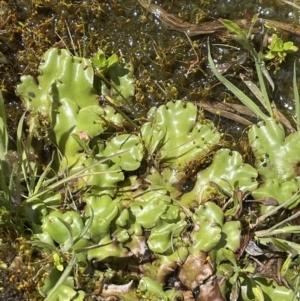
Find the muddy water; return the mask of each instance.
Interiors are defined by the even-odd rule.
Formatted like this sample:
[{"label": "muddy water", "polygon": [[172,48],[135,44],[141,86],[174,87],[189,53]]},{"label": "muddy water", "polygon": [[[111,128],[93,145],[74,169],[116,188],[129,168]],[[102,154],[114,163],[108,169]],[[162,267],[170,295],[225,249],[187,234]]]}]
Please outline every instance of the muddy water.
[{"label": "muddy water", "polygon": [[[2,84],[8,104],[10,118],[14,119],[15,113],[20,111],[20,105],[14,94],[14,88],[21,74],[37,74],[36,67],[44,51],[53,46],[66,47],[79,55],[89,56],[101,48],[108,54],[117,53],[134,64],[137,81],[136,108],[143,114],[152,106],[171,100],[182,99],[198,103],[204,100],[210,102],[234,102],[232,95],[211,76],[207,60],[207,36],[192,37],[190,41],[184,34],[170,30],[151,14],[146,11],[136,0],[108,1],[87,0],[80,3],[69,1],[48,0],[41,1],[12,0],[0,3],[0,29],[2,33],[0,37],[1,51],[9,63],[0,66]],[[200,0],[176,1],[152,1],[170,13],[188,22],[199,23],[221,17],[230,19],[249,18],[257,13],[266,18],[299,24],[299,11],[278,1],[259,0],[255,1],[221,0]],[[214,57],[219,68],[230,80],[244,90],[245,88],[237,76],[241,73],[251,80],[256,81],[253,62],[246,51],[242,49],[228,36],[211,34],[209,37]],[[292,85],[293,63],[296,56],[291,54],[280,67],[279,71],[274,75],[272,66],[270,71],[275,83],[275,90],[270,92],[271,98],[275,100],[278,107],[291,115],[294,107]],[[243,128],[235,123],[223,121],[223,127],[238,132]],[[284,39],[294,41],[296,45],[300,45],[300,37],[282,33]],[[263,33],[255,37],[255,47],[262,47]],[[219,116],[207,115],[212,118],[219,122]]]}]

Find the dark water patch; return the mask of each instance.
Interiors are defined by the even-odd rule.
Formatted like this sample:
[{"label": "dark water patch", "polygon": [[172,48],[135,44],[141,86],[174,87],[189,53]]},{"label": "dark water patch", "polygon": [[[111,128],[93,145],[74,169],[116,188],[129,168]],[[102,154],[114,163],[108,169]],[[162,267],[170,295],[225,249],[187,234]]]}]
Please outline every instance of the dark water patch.
[{"label": "dark water patch", "polygon": [[[136,99],[136,109],[145,113],[150,106],[157,106],[170,100],[183,99],[197,103],[206,100],[220,102],[234,101],[232,95],[211,75],[207,60],[207,36],[193,37],[190,42],[184,34],[170,30],[135,1],[87,1],[81,2],[49,1],[45,2],[37,1],[33,4],[30,0],[1,2],[3,13],[0,22],[0,44],[2,53],[10,63],[0,65],[0,72],[4,88],[14,94],[15,85],[19,82],[20,74],[31,74],[37,76],[37,65],[43,54],[50,47],[67,47],[75,54],[89,57],[100,48],[108,55],[115,53],[133,63],[137,80]],[[289,6],[272,1],[256,1],[220,0],[216,1],[176,1],[169,2],[156,1],[163,9],[188,22],[199,23],[221,17],[233,19],[242,18],[250,18],[256,13],[260,12],[261,16],[287,22],[297,22],[299,13]],[[210,35],[210,42],[215,62],[220,65],[232,64],[225,73],[227,78],[252,97],[250,93],[239,78],[239,74],[245,74],[253,83],[257,81],[254,70],[254,64],[248,53],[228,37]],[[292,71],[294,56],[283,63],[276,75],[270,71],[275,83],[275,92],[270,91],[271,96],[285,113],[290,114],[294,105],[291,87]],[[300,38],[285,34],[285,39],[294,41],[297,46]],[[242,64],[232,63],[242,55],[247,56]],[[253,42],[261,48],[262,34]],[[232,128],[238,127],[233,123]]]}]

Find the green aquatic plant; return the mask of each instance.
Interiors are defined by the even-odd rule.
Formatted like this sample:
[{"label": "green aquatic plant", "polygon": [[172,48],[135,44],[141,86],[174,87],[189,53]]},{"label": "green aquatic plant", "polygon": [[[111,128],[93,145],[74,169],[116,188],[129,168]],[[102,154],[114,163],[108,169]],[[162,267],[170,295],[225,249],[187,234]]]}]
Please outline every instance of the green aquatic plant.
[{"label": "green aquatic plant", "polygon": [[[249,88],[260,102],[262,106],[266,108],[270,116],[265,115],[257,105],[249,97],[220,74],[216,69],[209,49],[209,61],[214,74],[237,98],[262,119],[257,125],[252,125],[248,131],[249,144],[253,152],[255,160],[254,165],[261,179],[257,187],[250,191],[254,202],[266,199],[276,199],[278,207],[261,205],[260,215],[251,226],[253,229],[270,217],[276,219],[279,213],[283,214],[283,208],[288,209],[296,207],[299,203],[299,176],[298,167],[300,160],[298,152],[299,131],[295,131],[289,124],[287,128],[293,133],[287,134],[282,124],[283,120],[279,118],[274,104],[270,101],[264,80],[264,76],[272,87],[272,82],[265,68],[262,54],[255,51],[244,32],[237,26],[231,26],[228,20],[229,27],[236,35],[236,40],[250,52],[254,60],[258,76],[260,89],[253,83],[246,83]],[[267,230],[255,231],[258,243],[267,247],[272,246],[287,254],[285,261],[281,268],[280,274],[283,278],[287,275],[295,275],[287,277],[290,287],[278,285],[274,279],[264,279],[259,275],[255,275],[255,267],[249,262],[245,270],[241,269],[238,262],[233,258],[228,260],[231,264],[220,264],[216,274],[227,279],[226,289],[231,298],[237,299],[240,297],[244,300],[264,300],[268,298],[275,300],[295,300],[299,287],[300,277],[293,273],[299,250],[299,243],[291,241],[287,236],[286,239],[271,237],[280,234],[286,234],[299,233],[298,226],[291,226],[291,221],[299,215],[296,213],[280,222],[277,222]],[[294,76],[293,84],[296,103],[296,120],[298,129],[299,115],[299,98],[295,75]],[[264,254],[258,247],[258,252],[252,253],[250,248],[246,251],[255,256]],[[225,293],[225,287],[220,288]],[[253,276],[249,277],[250,272]]]},{"label": "green aquatic plant", "polygon": [[276,59],[279,61],[279,65],[285,59],[288,53],[294,53],[298,51],[298,47],[294,45],[293,41],[284,42],[277,34],[273,34],[270,39],[270,43],[268,46],[269,51],[263,56],[267,60],[271,60]]},{"label": "green aquatic plant", "polygon": [[226,196],[233,196],[234,187],[238,186],[240,190],[244,192],[244,193],[252,191],[256,188],[258,184],[256,180],[258,173],[251,165],[244,163],[241,156],[238,152],[227,149],[222,149],[217,151],[211,165],[206,169],[197,173],[197,180],[192,191],[187,193],[182,197],[181,202],[186,205],[192,205],[196,207],[200,204],[204,204],[208,200],[212,199],[220,193],[220,186],[222,191],[226,191]]},{"label": "green aquatic plant", "polygon": [[83,300],[85,293],[82,291],[74,290],[74,284],[75,282],[74,273],[76,269],[85,269],[87,262],[87,256],[85,249],[91,246],[92,244],[87,233],[93,221],[93,214],[87,218],[83,218],[77,211],[68,211],[64,213],[55,210],[44,216],[41,226],[37,225],[34,226],[34,234],[31,240],[26,243],[38,248],[47,259],[45,265],[41,268],[45,273],[42,279],[43,285],[38,287],[40,294],[50,301],[55,300]]},{"label": "green aquatic plant", "polygon": [[143,196],[137,199],[130,208],[135,218],[137,224],[142,226],[145,229],[150,229],[150,235],[148,239],[148,245],[149,249],[158,254],[167,254],[173,250],[176,243],[180,239],[180,235],[186,230],[187,226],[186,216],[182,212],[179,206],[172,204],[172,200],[167,196],[153,191],[145,195],[147,199]]},{"label": "green aquatic plant", "polygon": [[[252,192],[253,197],[257,199],[267,197],[273,197],[281,204],[287,200],[292,198],[295,193],[300,189],[299,174],[298,168],[300,161],[299,153],[295,145],[297,145],[300,138],[300,132],[294,132],[287,136],[285,134],[283,126],[275,120],[269,120],[267,121],[258,123],[258,124],[251,127],[248,135],[250,144],[256,159],[255,164],[258,172],[263,177],[264,181],[257,189]],[[289,204],[288,208],[292,208],[298,205],[300,201],[300,197],[295,197],[293,203]]]},{"label": "green aquatic plant", "polygon": [[178,300],[183,300],[183,296],[180,292],[176,292],[176,290],[172,289],[168,290],[164,290],[161,284],[158,283],[152,279],[148,277],[143,277],[140,281],[137,291],[137,294],[138,300],[161,301]]},{"label": "green aquatic plant", "polygon": [[[260,184],[256,190],[252,190],[252,196],[257,199],[267,197],[275,197],[281,203],[290,198],[299,190],[299,175],[297,167],[300,161],[300,158],[295,147],[299,138],[299,132],[293,132],[287,136],[281,123],[281,119],[276,119],[276,112],[272,109],[276,107],[271,102],[268,95],[263,74],[268,79],[268,74],[264,67],[261,54],[256,52],[251,46],[242,30],[235,29],[234,33],[238,33],[237,39],[252,55],[255,63],[260,85],[260,89],[254,93],[263,106],[267,109],[270,116],[265,115],[255,102],[239,89],[232,84],[224,77],[219,73],[215,67],[210,52],[209,55],[209,60],[212,70],[218,79],[228,87],[230,91],[251,110],[263,120],[256,125],[251,126],[248,132],[249,143],[255,157],[255,167],[260,175],[265,179],[265,182]],[[296,206],[300,200],[296,198],[293,204],[289,204],[290,208]],[[253,82],[250,87],[256,86]],[[296,120],[299,120],[299,116],[296,116]]]},{"label": "green aquatic plant", "polygon": [[[226,298],[250,300],[256,298],[262,301],[269,294],[274,297],[268,285],[275,287],[279,295],[286,294],[289,301],[293,291],[277,284],[273,279],[261,280],[252,261],[245,255],[241,241],[242,234],[254,227],[246,223],[244,199],[250,196],[255,200],[270,197],[276,198],[282,207],[291,208],[298,203],[297,196],[288,204],[284,201],[298,191],[297,170],[298,155],[293,146],[298,137],[296,133],[287,136],[279,122],[273,119],[272,105],[267,97],[267,91],[263,85],[259,97],[271,118],[255,103],[212,68],[218,78],[261,118],[262,122],[250,128],[248,135],[255,159],[252,166],[244,161],[242,155],[237,151],[222,147],[222,136],[213,122],[205,119],[200,109],[191,103],[180,100],[152,108],[148,112],[145,122],[139,126],[132,120],[128,126],[128,118],[119,105],[130,107],[130,98],[133,94],[132,70],[121,63],[115,55],[107,58],[101,50],[90,60],[74,57],[64,50],[50,49],[45,55],[40,67],[42,72],[37,83],[30,77],[24,77],[17,89],[29,114],[29,133],[26,146],[30,146],[33,136],[42,133],[35,129],[35,121],[42,115],[49,130],[49,136],[56,149],[56,153],[43,171],[34,170],[34,180],[25,180],[27,188],[22,204],[23,213],[33,235],[27,243],[33,246],[47,259],[37,278],[44,282],[39,287],[40,294],[47,300],[83,300],[87,293],[82,287],[85,275],[90,275],[89,284],[99,288],[97,294],[104,298],[115,296],[123,300],[183,300],[183,295],[188,292],[200,301],[205,295],[218,300]],[[288,255],[283,275],[290,275],[299,249],[287,241],[275,241],[256,231],[260,241],[266,246],[271,242]],[[183,286],[178,290],[168,288],[168,282],[175,274]],[[264,73],[259,66],[261,57],[254,52],[260,81]],[[65,88],[74,78],[76,85],[76,93]],[[272,195],[269,191],[277,186],[282,188],[282,194]],[[299,231],[284,224],[281,231]],[[278,232],[279,228],[270,228],[267,236]],[[193,184],[189,192],[185,187],[186,183]],[[99,93],[107,97],[103,100],[98,97]],[[44,124],[38,123],[45,130]]]},{"label": "green aquatic plant", "polygon": [[[17,87],[17,92],[23,101],[25,108],[30,111],[31,120],[29,122],[34,125],[34,134],[39,135],[44,132],[50,132],[46,134],[59,149],[62,156],[59,169],[70,168],[80,166],[84,158],[81,153],[84,149],[78,138],[85,137],[93,142],[93,138],[97,137],[110,127],[123,127],[124,120],[121,115],[115,113],[114,109],[109,106],[99,107],[99,93],[110,96],[114,100],[113,92],[107,89],[107,81],[111,80],[115,82],[112,88],[116,91],[115,102],[122,94],[122,99],[128,102],[134,92],[134,81],[129,66],[118,65],[115,55],[107,59],[103,59],[103,54],[100,50],[97,58],[90,60],[74,56],[67,50],[52,48],[45,53],[39,67],[40,74],[36,80],[31,76],[21,76],[21,83]],[[94,71],[105,67],[101,65],[106,66],[102,76],[104,81],[97,79]],[[107,74],[108,78],[103,78]]]},{"label": "green aquatic plant", "polygon": [[93,85],[94,72],[91,64],[89,60],[71,55],[69,50],[53,48],[46,52],[39,66],[40,75],[38,76],[37,81],[31,76],[21,76],[21,84],[17,86],[17,91],[24,103],[26,109],[33,113],[32,116],[39,113],[41,117],[48,118],[48,123],[55,122],[51,120],[53,112],[59,108],[61,100],[67,98],[73,101],[80,108],[98,104],[97,95]]},{"label": "green aquatic plant", "polygon": [[[29,122],[32,128],[32,135],[39,135],[45,131],[58,150],[48,171],[52,168],[61,173],[68,173],[68,175],[81,175],[78,177],[74,176],[72,185],[74,190],[93,187],[94,191],[114,195],[117,183],[124,180],[123,171],[134,170],[138,168],[143,157],[143,147],[138,136],[131,134],[125,134],[114,137],[116,129],[125,127],[126,118],[117,112],[118,108],[114,104],[101,106],[99,104],[100,99],[98,94],[109,95],[115,104],[120,103],[119,96],[129,105],[129,101],[134,92],[134,81],[130,64],[120,63],[115,54],[107,59],[101,50],[90,60],[85,59],[71,55],[66,49],[59,50],[54,48],[47,51],[39,67],[40,73],[37,83],[31,76],[21,77],[22,83],[17,87],[17,91],[22,99],[25,107],[29,110],[30,114]],[[45,203],[49,203],[49,193],[41,202],[38,198],[34,202],[32,197],[26,204],[36,202],[35,208],[39,207],[40,212]],[[106,142],[99,137],[107,131],[111,133],[111,137]],[[101,160],[109,156],[112,160]],[[81,174],[85,169],[85,175]],[[36,191],[31,195],[36,195]]]},{"label": "green aquatic plant", "polygon": [[125,171],[133,171],[139,168],[144,155],[143,152],[143,146],[138,136],[133,134],[123,134],[112,138],[111,140],[106,143],[106,146],[103,152],[103,156],[108,156],[113,155],[117,153],[122,153],[118,156],[115,156],[112,160],[115,164],[119,166]]},{"label": "green aquatic plant", "polygon": [[114,83],[113,89],[115,89],[117,96],[122,95],[127,102],[134,94],[134,80],[132,76],[132,67],[128,64],[120,64],[115,54],[107,60],[101,50],[90,60],[81,57],[73,56],[68,50],[64,49],[50,48],[44,55],[39,67],[39,74],[37,81],[31,76],[21,76],[21,83],[17,87],[17,92],[24,102],[26,108],[30,111],[35,113],[39,113],[44,117],[50,118],[50,122],[54,122],[51,118],[56,109],[60,107],[60,101],[66,98],[72,100],[80,109],[86,107],[98,104],[98,96],[100,92],[104,95],[108,95],[113,98],[111,91],[107,90],[106,83],[96,81],[94,69],[99,71],[103,76],[109,75],[107,82],[110,78]]},{"label": "green aquatic plant", "polygon": [[246,265],[237,261],[233,253],[224,248],[219,251],[215,261],[218,265],[217,274],[218,279],[222,279],[222,283],[220,287],[222,294],[228,296],[232,299],[239,300],[268,300],[269,298],[273,300],[293,300],[295,294],[293,290],[278,284],[275,280],[263,277],[255,272],[256,267],[255,264],[249,263]]},{"label": "green aquatic plant", "polygon": [[193,104],[182,101],[170,102],[157,108],[152,108],[148,113],[148,121],[141,128],[141,136],[149,157],[157,165],[161,165],[165,167],[169,167],[181,171],[194,161],[204,157],[217,145],[220,140],[220,134],[216,129],[213,123],[203,118],[197,108]]},{"label": "green aquatic plant", "polygon": [[[96,76],[95,81],[98,89],[102,95],[109,95],[113,100],[115,104],[119,105],[125,102],[131,109],[133,109],[130,102],[135,92],[135,81],[133,77],[133,66],[129,63],[124,60],[120,60],[116,54],[114,54],[107,58],[103,51],[99,50],[91,59],[95,72]],[[96,78],[99,77],[100,81]]]}]

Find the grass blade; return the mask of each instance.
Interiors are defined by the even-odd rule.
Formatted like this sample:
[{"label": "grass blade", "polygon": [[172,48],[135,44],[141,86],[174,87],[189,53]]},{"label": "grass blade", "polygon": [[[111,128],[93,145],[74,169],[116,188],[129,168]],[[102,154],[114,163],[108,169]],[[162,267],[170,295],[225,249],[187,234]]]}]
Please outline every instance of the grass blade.
[{"label": "grass blade", "polygon": [[296,62],[294,62],[294,67],[293,84],[294,97],[295,103],[295,111],[297,127],[297,131],[300,131],[300,105],[299,92],[297,84],[296,73]]},{"label": "grass blade", "polygon": [[78,236],[74,239],[73,244],[73,245],[77,243],[86,233],[89,229],[92,224],[92,223],[94,219],[94,211],[92,207],[93,206],[89,206],[91,211],[91,215],[88,219],[88,221]]},{"label": "grass blade", "polygon": [[55,285],[49,292],[45,300],[46,301],[52,300],[51,299],[52,294],[58,290],[60,286],[64,284],[72,271],[73,268],[76,263],[77,259],[77,256],[75,252],[73,251],[71,260],[65,269],[58,281]]},{"label": "grass blade", "polygon": [[268,72],[265,67],[265,64],[261,57],[262,55],[261,53],[257,54],[256,51],[253,55],[255,62],[256,70],[260,86],[260,89],[262,93],[263,101],[264,101],[270,116],[274,115],[273,114],[271,104],[268,96],[267,89],[265,84],[264,77],[267,79],[272,88],[273,91],[274,89],[274,84]]},{"label": "grass blade", "polygon": [[215,65],[211,56],[210,47],[208,43],[208,60],[213,73],[217,77],[219,81],[225,85],[238,99],[254,113],[260,118],[263,120],[265,120],[269,118],[266,114],[264,114],[258,106],[244,93],[219,73]]},{"label": "grass blade", "polygon": [[[64,178],[50,185],[37,193],[30,195],[26,200],[27,204],[33,201],[49,191],[53,190],[68,182],[85,176],[104,173],[106,171],[94,173],[86,173],[88,170],[112,158],[120,155],[128,151],[126,150],[125,150],[104,158],[95,163],[84,168],[71,175]],[[110,172],[121,172],[121,168],[120,170],[115,170]]]},{"label": "grass blade", "polygon": [[10,202],[11,196],[9,187],[7,183],[8,180],[7,177],[10,173],[10,170],[9,165],[6,159],[6,157],[8,150],[8,138],[7,123],[5,110],[4,101],[1,90],[0,91],[0,184],[1,182],[0,188],[2,193],[1,194],[3,193],[3,197],[5,204],[7,208],[10,206]]},{"label": "grass blade", "polygon": [[0,159],[1,161],[5,161],[5,156],[7,152],[8,148],[8,142],[7,123],[5,111],[4,101],[1,90],[0,91]]}]

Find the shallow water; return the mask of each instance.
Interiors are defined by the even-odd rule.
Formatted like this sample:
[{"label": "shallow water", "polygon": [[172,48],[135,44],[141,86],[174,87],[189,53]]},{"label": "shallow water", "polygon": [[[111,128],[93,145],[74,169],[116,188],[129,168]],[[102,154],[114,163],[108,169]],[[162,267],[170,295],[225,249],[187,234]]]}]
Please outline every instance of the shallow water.
[{"label": "shallow water", "polygon": [[[0,21],[0,29],[6,31],[0,37],[1,51],[10,63],[0,67],[3,88],[7,90],[6,97],[11,118],[15,118],[21,109],[13,89],[19,80],[20,74],[37,74],[37,64],[45,50],[52,46],[67,47],[76,54],[89,57],[101,47],[109,55],[114,52],[133,63],[137,80],[136,101],[137,110],[144,115],[150,106],[156,106],[169,100],[182,99],[198,103],[204,100],[211,102],[234,102],[232,95],[211,75],[207,60],[207,46],[208,36],[198,36],[189,41],[185,35],[168,29],[162,23],[140,6],[136,0],[108,1],[85,0],[81,4],[64,1],[35,1],[12,1],[1,2],[3,22]],[[230,19],[250,18],[257,12],[263,17],[281,21],[299,24],[299,11],[278,1],[201,0],[203,1],[153,1],[169,12],[191,23],[199,23],[221,17]],[[220,69],[224,66],[227,78],[244,90],[249,93],[238,78],[239,73],[255,82],[254,65],[247,52],[237,45],[233,40],[211,34],[209,38],[214,58]],[[274,75],[272,67],[270,73],[275,83],[275,90],[270,92],[271,97],[279,108],[291,117],[294,108],[292,84],[293,66],[294,59],[299,57],[291,54],[280,67],[279,71]],[[238,133],[244,128],[232,122],[224,121],[223,127]],[[292,40],[299,46],[300,37],[282,33],[284,40]],[[263,34],[256,37],[255,44],[260,48]],[[219,117],[208,114],[209,118],[213,118],[219,123]],[[244,58],[241,64],[237,63],[242,55]]]}]

